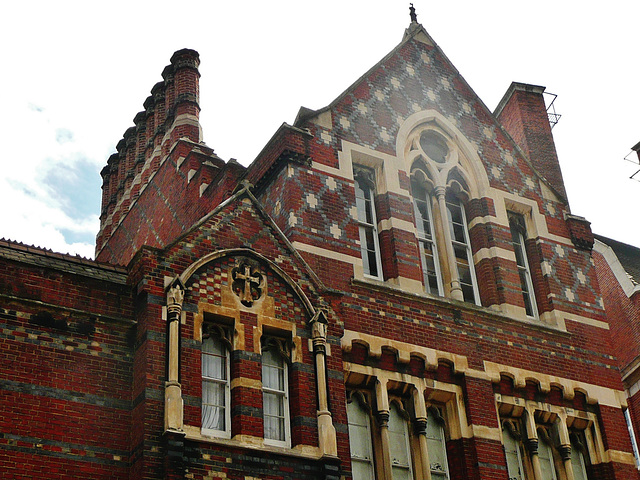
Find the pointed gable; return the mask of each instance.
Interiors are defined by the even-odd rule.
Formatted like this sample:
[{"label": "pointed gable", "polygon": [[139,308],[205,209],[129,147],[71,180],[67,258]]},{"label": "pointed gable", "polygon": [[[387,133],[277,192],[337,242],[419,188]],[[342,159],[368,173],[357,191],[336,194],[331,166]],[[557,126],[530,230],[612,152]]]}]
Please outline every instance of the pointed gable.
[{"label": "pointed gable", "polygon": [[315,292],[324,288],[320,281],[284,235],[259,202],[250,191],[250,185],[245,183],[241,189],[207,215],[165,250],[166,264],[193,264],[208,256],[214,251],[239,250],[254,252],[256,257],[262,257],[274,263],[295,282],[305,286]]},{"label": "pointed gable", "polygon": [[[341,149],[340,141],[347,141],[390,155],[398,155],[398,132],[407,118],[419,111],[436,111],[468,140],[482,162],[492,187],[513,192],[519,195],[539,200],[545,197],[557,201],[561,198],[530,162],[536,159],[528,159],[422,26],[412,22],[400,44],[345,91],[328,106],[315,112],[305,109],[300,111],[295,125],[308,127],[330,147]],[[331,112],[332,123],[327,127],[326,112]]]}]

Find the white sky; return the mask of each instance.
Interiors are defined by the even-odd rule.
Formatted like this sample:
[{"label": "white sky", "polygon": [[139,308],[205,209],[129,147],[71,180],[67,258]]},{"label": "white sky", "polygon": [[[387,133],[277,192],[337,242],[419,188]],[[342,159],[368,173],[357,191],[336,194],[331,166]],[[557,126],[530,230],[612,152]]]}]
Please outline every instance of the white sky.
[{"label": "white sky", "polygon": [[[409,22],[408,2],[364,0],[210,2],[206,1],[77,1],[15,1],[3,6],[0,33],[1,72],[0,79],[0,139],[3,147],[0,156],[0,237],[92,258],[100,205],[100,170],[156,83],[174,51],[187,47],[199,51],[201,59],[201,119],[205,140],[224,160],[234,157],[247,166],[283,121],[292,123],[300,106],[323,108],[399,43]],[[639,167],[622,159],[640,139],[640,35],[637,28],[640,2],[550,1],[413,1],[420,21],[486,105],[493,110],[512,81],[543,85],[558,96],[555,107],[562,116],[554,135],[573,213],[587,217],[596,232],[640,247],[640,223],[636,216],[640,182],[628,179]]]}]

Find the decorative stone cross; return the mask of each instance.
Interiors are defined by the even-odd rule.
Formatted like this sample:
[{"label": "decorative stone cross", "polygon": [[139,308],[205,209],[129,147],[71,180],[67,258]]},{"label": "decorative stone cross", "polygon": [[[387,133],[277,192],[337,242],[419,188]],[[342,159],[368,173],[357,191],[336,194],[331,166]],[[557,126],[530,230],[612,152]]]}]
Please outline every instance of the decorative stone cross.
[{"label": "decorative stone cross", "polygon": [[260,291],[258,288],[261,283],[261,275],[257,272],[251,273],[251,266],[245,263],[233,269],[232,273],[232,277],[234,281],[234,290],[244,305],[251,306],[253,302],[260,297]]}]

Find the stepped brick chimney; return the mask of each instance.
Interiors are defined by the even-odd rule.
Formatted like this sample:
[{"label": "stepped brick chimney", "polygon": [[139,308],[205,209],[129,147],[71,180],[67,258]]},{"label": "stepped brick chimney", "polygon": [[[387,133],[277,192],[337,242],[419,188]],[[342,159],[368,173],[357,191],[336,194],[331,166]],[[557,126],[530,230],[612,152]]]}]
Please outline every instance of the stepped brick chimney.
[{"label": "stepped brick chimney", "polygon": [[195,50],[184,49],[174,53],[162,74],[164,81],[156,84],[143,104],[145,109],[134,117],[135,127],[129,127],[116,147],[117,152],[111,156],[101,173],[103,180],[102,207],[100,219],[100,228],[96,242],[96,254],[98,255],[107,239],[126,215],[159,167],[162,159],[166,156],[173,145],[182,137],[198,144],[201,140],[201,131],[199,121],[199,55]]},{"label": "stepped brick chimney", "polygon": [[537,170],[566,202],[567,197],[560,167],[543,96],[545,87],[513,82],[498,105],[494,113],[503,126],[528,157]]},{"label": "stepped brick chimney", "polygon": [[163,81],[156,84],[151,90],[151,95],[143,102],[144,110],[134,116],[134,126],[127,129],[101,172],[103,178],[100,228],[96,242],[96,256],[98,260],[118,264],[127,264],[142,245],[161,247],[172,241],[220,202],[223,195],[229,188],[230,178],[234,183],[244,172],[244,167],[235,164],[228,166],[203,142],[199,118],[199,54],[193,50],[185,49],[173,53],[169,64],[162,73]]}]

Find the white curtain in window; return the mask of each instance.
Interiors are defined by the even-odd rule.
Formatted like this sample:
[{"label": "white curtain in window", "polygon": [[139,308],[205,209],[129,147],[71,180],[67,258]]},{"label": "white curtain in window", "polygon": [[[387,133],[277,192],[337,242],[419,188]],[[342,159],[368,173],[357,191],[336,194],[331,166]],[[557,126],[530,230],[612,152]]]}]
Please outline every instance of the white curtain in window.
[{"label": "white curtain in window", "polygon": [[283,442],[286,441],[286,417],[287,413],[286,408],[287,397],[286,386],[286,365],[284,360],[280,354],[272,349],[263,352],[262,376],[263,382],[263,407],[264,429],[264,438]]},{"label": "white curtain in window", "polygon": [[227,391],[228,387],[228,359],[227,352],[221,340],[217,338],[208,338],[203,341],[202,350],[202,428],[214,430],[225,431],[227,426],[226,423]]}]

